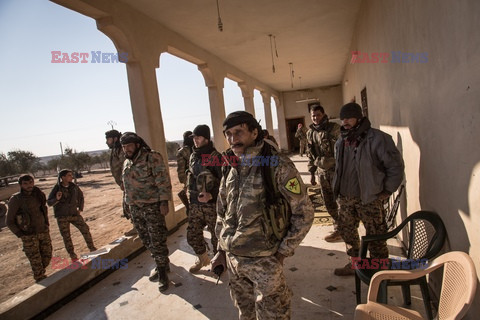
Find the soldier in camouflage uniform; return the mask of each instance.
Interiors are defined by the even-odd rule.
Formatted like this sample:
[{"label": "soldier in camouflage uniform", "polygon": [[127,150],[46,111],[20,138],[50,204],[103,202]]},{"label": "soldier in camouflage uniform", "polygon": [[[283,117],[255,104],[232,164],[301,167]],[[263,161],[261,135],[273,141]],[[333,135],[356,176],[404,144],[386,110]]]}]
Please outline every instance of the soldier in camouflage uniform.
[{"label": "soldier in camouflage uniform", "polygon": [[334,232],[324,238],[326,242],[334,242],[342,240],[337,228],[338,212],[338,208],[331,184],[335,170],[334,146],[340,134],[340,125],[329,121],[328,116],[325,114],[324,109],[320,104],[316,104],[310,107],[310,114],[313,123],[307,133],[309,163],[308,164],[308,169],[311,174],[311,184],[316,186],[315,178],[315,174],[318,174],[323,199],[327,210],[334,220]]},{"label": "soldier in camouflage uniform", "polygon": [[307,152],[307,130],[300,122],[297,127],[297,132],[296,130],[295,137],[300,140],[299,141],[300,144],[299,151],[300,156],[303,157],[303,154]]},{"label": "soldier in camouflage uniform", "polygon": [[20,192],[13,194],[9,201],[7,216],[7,225],[12,232],[22,240],[24,252],[30,262],[33,273],[34,279],[38,282],[45,278],[46,267],[49,265],[52,257],[52,245],[49,230],[48,211],[46,205],[46,198],[44,193],[38,188],[34,186],[34,180],[32,176],[28,175],[22,175],[18,181],[20,188]]},{"label": "soldier in camouflage uniform", "polygon": [[[192,135],[195,146],[189,160],[188,179],[188,188],[190,199],[190,210],[188,218],[187,236],[187,240],[197,256],[195,263],[190,267],[189,271],[193,273],[199,271],[202,267],[210,265],[210,259],[207,250],[208,247],[203,235],[203,230],[206,225],[211,235],[211,242],[214,256],[216,254],[217,248],[217,238],[215,234],[216,212],[216,204],[221,176],[221,168],[220,163],[221,155],[214,147],[210,139],[210,128],[206,125],[198,125],[194,130]],[[215,156],[218,161],[214,161]]]},{"label": "soldier in camouflage uniform", "polygon": [[227,151],[228,160],[233,155],[243,158],[268,153],[276,157],[276,163],[270,162],[270,166],[274,166],[274,176],[270,182],[276,185],[282,199],[287,201],[291,210],[291,214],[285,224],[281,238],[276,237],[272,225],[265,214],[265,208],[267,204],[266,183],[262,167],[253,162],[234,166],[222,178],[217,204],[217,215],[216,233],[219,240],[218,252],[212,261],[212,268],[226,265],[229,273],[231,297],[239,310],[239,319],[291,319],[291,291],[287,285],[283,271],[283,258],[293,256],[295,248],[299,245],[309,230],[313,222],[313,208],[299,173],[290,159],[282,154],[272,145],[263,141],[260,126],[251,114],[244,111],[230,113],[224,122],[224,132],[231,149]]},{"label": "soldier in camouflage uniform", "polygon": [[156,270],[150,278],[151,282],[158,279],[160,292],[167,290],[169,285],[168,275],[169,265],[167,241],[167,231],[165,217],[169,211],[168,202],[171,198],[171,185],[169,175],[162,156],[158,152],[151,150],[141,137],[131,132],[125,132],[120,139],[126,159],[123,170],[123,182],[125,190],[125,202],[129,206],[133,222],[140,238],[145,246],[150,252],[156,263]]},{"label": "soldier in camouflage uniform", "polygon": [[[124,188],[122,180],[122,176],[123,164],[125,160],[125,156],[121,146],[120,141],[121,133],[118,131],[113,129],[105,133],[106,139],[106,143],[111,150],[110,157],[110,169],[115,181],[122,191],[124,191]],[[127,219],[131,218],[128,206],[122,200],[123,216]],[[136,230],[133,226],[132,230],[125,233],[126,236],[132,236],[137,234]],[[124,195],[122,199],[126,198]]]},{"label": "soldier in camouflage uniform", "polygon": [[88,248],[91,252],[97,250],[94,244],[89,228],[81,214],[84,208],[84,198],[83,193],[79,187],[73,182],[73,171],[68,169],[64,169],[59,172],[58,182],[53,188],[50,193],[47,201],[48,205],[54,207],[54,215],[57,220],[58,226],[64,242],[67,251],[71,259],[77,260],[78,258],[75,252],[71,237],[70,228],[70,224],[72,224],[80,231],[84,238]]},{"label": "soldier in camouflage uniform", "polygon": [[[342,121],[341,136],[335,146],[336,167],[333,183],[335,194],[338,198],[339,210],[338,229],[346,244],[347,254],[351,257],[358,257],[360,244],[358,230],[359,222],[362,221],[365,227],[367,236],[387,233],[385,217],[384,203],[399,186],[403,180],[404,170],[403,158],[389,135],[377,129],[372,128],[368,118],[363,117],[361,107],[355,103],[348,103],[341,108],[340,117]],[[388,249],[385,241],[376,241],[369,244],[370,257],[381,259],[388,258]],[[354,274],[350,261],[345,267],[335,269],[335,274],[341,276]]]},{"label": "soldier in camouflage uniform", "polygon": [[184,188],[178,193],[178,196],[184,205],[187,211],[187,216],[189,211],[189,206],[188,197],[186,193],[187,191],[187,171],[188,169],[190,156],[192,153],[193,144],[192,133],[191,131],[186,131],[183,135],[183,143],[182,147],[178,149],[176,154],[177,164],[177,173],[180,183],[184,184]]}]

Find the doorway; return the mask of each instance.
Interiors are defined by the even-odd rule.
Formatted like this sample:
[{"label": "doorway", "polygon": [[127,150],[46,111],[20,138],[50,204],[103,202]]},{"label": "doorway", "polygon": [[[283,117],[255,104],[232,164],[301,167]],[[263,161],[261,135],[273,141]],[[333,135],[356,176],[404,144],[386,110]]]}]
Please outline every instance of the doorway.
[{"label": "doorway", "polygon": [[288,146],[288,151],[291,152],[295,152],[299,151],[299,147],[300,147],[299,141],[295,136],[296,131],[299,123],[301,123],[304,127],[305,125],[305,116],[300,118],[286,119],[287,138]]}]

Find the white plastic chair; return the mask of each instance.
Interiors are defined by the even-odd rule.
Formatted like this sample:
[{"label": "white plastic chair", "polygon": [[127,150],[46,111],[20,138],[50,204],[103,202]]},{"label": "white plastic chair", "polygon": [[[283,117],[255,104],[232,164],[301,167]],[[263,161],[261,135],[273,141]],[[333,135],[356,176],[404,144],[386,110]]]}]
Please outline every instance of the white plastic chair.
[{"label": "white plastic chair", "polygon": [[396,271],[392,270],[378,272],[373,277],[369,289],[367,300],[367,304],[361,304],[356,307],[355,314],[355,320],[379,319],[386,320],[412,320],[425,319],[416,311],[395,306],[377,303],[377,296],[380,285],[383,280],[394,280],[398,281],[415,279],[426,275],[443,266],[444,266],[442,284],[437,315],[439,320],[462,319],[466,314],[473,300],[475,294],[477,283],[477,279],[475,267],[472,260],[466,253],[458,251],[452,251],[444,254],[433,260],[429,267],[423,270],[400,270]]}]

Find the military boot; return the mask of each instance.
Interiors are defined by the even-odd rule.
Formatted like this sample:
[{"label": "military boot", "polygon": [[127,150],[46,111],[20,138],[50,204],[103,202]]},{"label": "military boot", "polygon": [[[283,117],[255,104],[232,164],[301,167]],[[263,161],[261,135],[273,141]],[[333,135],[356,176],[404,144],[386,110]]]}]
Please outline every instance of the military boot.
[{"label": "military boot", "polygon": [[335,268],[334,270],[334,274],[337,276],[348,276],[355,275],[355,270],[356,269],[352,268],[352,263],[350,262],[343,267],[341,268]]},{"label": "military boot", "polygon": [[163,292],[167,290],[169,286],[169,281],[167,273],[166,267],[158,267],[158,279],[159,283],[158,287],[160,292]]},{"label": "military boot", "polygon": [[[157,266],[154,270],[153,274],[150,277],[149,275],[149,279],[151,282],[155,282],[158,281],[159,274],[158,273],[158,268]],[[170,266],[168,263],[165,268],[167,273],[171,272],[170,271]]]},{"label": "military boot", "polygon": [[204,254],[198,255],[194,265],[190,267],[189,272],[193,273],[197,272],[204,266],[206,266],[210,264],[210,259],[207,252],[202,253]]}]

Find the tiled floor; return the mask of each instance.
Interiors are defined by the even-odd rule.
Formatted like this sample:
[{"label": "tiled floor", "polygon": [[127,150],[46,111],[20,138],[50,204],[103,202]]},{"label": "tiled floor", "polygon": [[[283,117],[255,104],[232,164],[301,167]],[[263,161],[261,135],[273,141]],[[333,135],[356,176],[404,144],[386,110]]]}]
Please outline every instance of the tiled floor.
[{"label": "tiled floor", "polygon": [[[128,262],[128,268],[116,271],[111,275],[49,317],[48,319],[151,319],[155,318],[168,319],[238,319],[238,314],[230,299],[227,283],[227,274],[222,275],[220,282],[216,285],[216,277],[206,268],[196,275],[189,274],[188,269],[195,259],[193,252],[186,241],[186,226],[184,225],[168,238],[168,245],[170,250],[171,270],[170,277],[171,285],[166,295],[158,292],[157,284],[149,281],[148,276],[154,267],[154,263],[150,256],[145,252],[133,260]],[[347,261],[344,243],[327,243],[322,238],[334,229],[330,226],[314,225],[294,256],[285,260],[285,272],[288,283],[294,293],[292,301],[292,319],[352,319],[355,308],[354,277],[337,277],[333,275],[333,268],[345,265]],[[304,180],[309,180],[305,159],[297,156],[292,158],[300,172],[304,173]],[[423,304],[418,290],[412,288],[412,299],[414,308],[423,312]],[[389,302],[396,303],[401,296],[400,291],[389,289]],[[367,287],[362,285],[363,301],[365,301]]]}]

